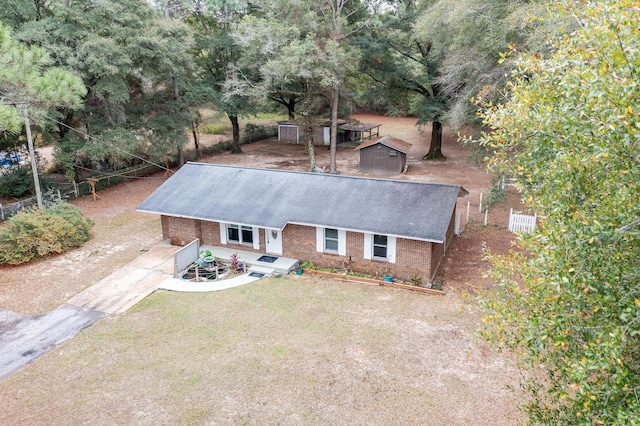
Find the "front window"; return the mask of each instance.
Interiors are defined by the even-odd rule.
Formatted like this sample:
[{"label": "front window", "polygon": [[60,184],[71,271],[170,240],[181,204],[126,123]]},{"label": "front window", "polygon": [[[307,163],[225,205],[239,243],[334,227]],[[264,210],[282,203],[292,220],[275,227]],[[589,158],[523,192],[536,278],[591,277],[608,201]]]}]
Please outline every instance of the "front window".
[{"label": "front window", "polygon": [[332,252],[338,252],[338,230],[330,228],[325,228],[325,250]]},{"label": "front window", "polygon": [[387,259],[387,249],[388,245],[387,240],[387,236],[383,235],[374,235],[373,240],[373,257],[380,259]]},{"label": "front window", "polygon": [[230,224],[227,226],[228,234],[228,241],[235,242],[242,244],[253,244],[253,232],[252,227],[246,226],[242,226],[235,224]]}]

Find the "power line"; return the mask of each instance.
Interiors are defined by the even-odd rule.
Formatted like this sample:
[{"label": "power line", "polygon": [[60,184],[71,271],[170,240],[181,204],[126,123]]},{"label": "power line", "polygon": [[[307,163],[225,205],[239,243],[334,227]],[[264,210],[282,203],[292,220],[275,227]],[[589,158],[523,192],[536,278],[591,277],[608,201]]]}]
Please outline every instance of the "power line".
[{"label": "power line", "polygon": [[130,156],[157,167],[171,173],[175,173],[170,169],[148,160],[114,145],[101,140],[82,131],[66,124],[54,118],[48,116],[44,116],[48,119],[54,122],[87,138],[106,145],[111,147]]},{"label": "power line", "polygon": [[[118,177],[134,179],[143,179],[148,177],[146,176],[131,176],[121,173],[117,171],[108,172],[103,175],[99,176],[99,180],[107,179],[118,176]],[[98,175],[105,172],[95,169],[83,167],[84,166],[75,165],[76,168],[94,173]],[[144,167],[146,166],[141,166]]]}]

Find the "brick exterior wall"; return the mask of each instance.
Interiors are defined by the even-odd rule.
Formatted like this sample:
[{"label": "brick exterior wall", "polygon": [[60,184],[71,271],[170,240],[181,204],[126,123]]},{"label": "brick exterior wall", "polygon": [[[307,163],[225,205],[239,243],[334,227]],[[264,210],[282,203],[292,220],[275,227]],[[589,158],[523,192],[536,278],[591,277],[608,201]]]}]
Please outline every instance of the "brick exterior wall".
[{"label": "brick exterior wall", "polygon": [[198,238],[201,238],[201,225],[199,220],[190,219],[168,216],[162,216],[161,220],[164,239],[169,239],[172,245],[176,245],[183,246],[193,241]]},{"label": "brick exterior wall", "polygon": [[431,281],[434,277],[440,264],[451,244],[455,235],[455,221],[456,211],[454,206],[454,211],[449,224],[446,235],[446,239],[445,244],[441,244],[433,243],[431,263],[432,267]]},{"label": "brick exterior wall", "polygon": [[416,276],[420,277],[424,283],[431,281],[431,249],[432,243],[423,241],[399,238],[396,241],[396,263],[394,264],[378,260],[373,260],[364,259],[364,234],[353,232],[346,232],[346,254],[343,256],[336,254],[316,252],[316,227],[288,224],[283,231],[283,256],[305,261],[309,261],[318,266],[337,268],[343,268],[349,265],[353,271],[381,276],[387,273],[393,274],[396,278],[409,281]]},{"label": "brick exterior wall", "polygon": [[[444,245],[422,241],[400,238],[396,238],[396,264],[378,260],[364,260],[364,234],[346,231],[346,252],[344,256],[316,251],[316,227],[288,224],[282,232],[284,257],[313,262],[317,266],[337,268],[350,267],[353,271],[380,276],[389,272],[399,279],[409,281],[419,276],[423,283],[430,282],[444,254]],[[221,246],[219,222],[212,222],[163,216],[161,218],[163,238],[168,239],[175,245],[184,245],[198,238],[202,239],[201,244]],[[254,250],[252,245],[228,243],[225,247],[238,250],[265,253],[265,230],[261,228],[259,232],[259,250]],[[453,218],[450,225],[451,238],[447,232],[447,243],[453,238]]]},{"label": "brick exterior wall", "polygon": [[396,260],[394,276],[409,281],[419,277],[423,283],[427,283],[431,281],[431,271],[432,249],[433,243],[425,241],[398,238],[396,244]]},{"label": "brick exterior wall", "polygon": [[220,235],[220,226],[218,222],[202,221],[201,220],[202,237],[201,244],[206,245],[217,246],[221,246]]}]

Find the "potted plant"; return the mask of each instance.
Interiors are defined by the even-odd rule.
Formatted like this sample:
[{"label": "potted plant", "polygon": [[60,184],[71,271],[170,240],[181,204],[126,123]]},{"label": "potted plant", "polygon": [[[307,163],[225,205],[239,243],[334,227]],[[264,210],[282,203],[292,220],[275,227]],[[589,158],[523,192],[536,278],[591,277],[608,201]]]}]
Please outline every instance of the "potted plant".
[{"label": "potted plant", "polygon": [[392,282],[393,280],[393,275],[387,272],[383,276],[384,281],[387,282]]}]

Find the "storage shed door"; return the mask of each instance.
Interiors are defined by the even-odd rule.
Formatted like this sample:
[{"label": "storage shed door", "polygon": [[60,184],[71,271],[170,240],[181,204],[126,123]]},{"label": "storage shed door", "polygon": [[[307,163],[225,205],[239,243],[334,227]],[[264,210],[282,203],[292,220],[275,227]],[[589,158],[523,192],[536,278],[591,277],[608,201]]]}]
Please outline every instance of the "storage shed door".
[{"label": "storage shed door", "polygon": [[278,127],[279,134],[278,136],[279,140],[288,141],[292,141],[299,142],[299,129],[297,125],[288,125],[280,124]]},{"label": "storage shed door", "polygon": [[372,166],[374,171],[386,171],[387,162],[388,154],[388,149],[384,146],[379,144],[373,148],[372,162]]}]

